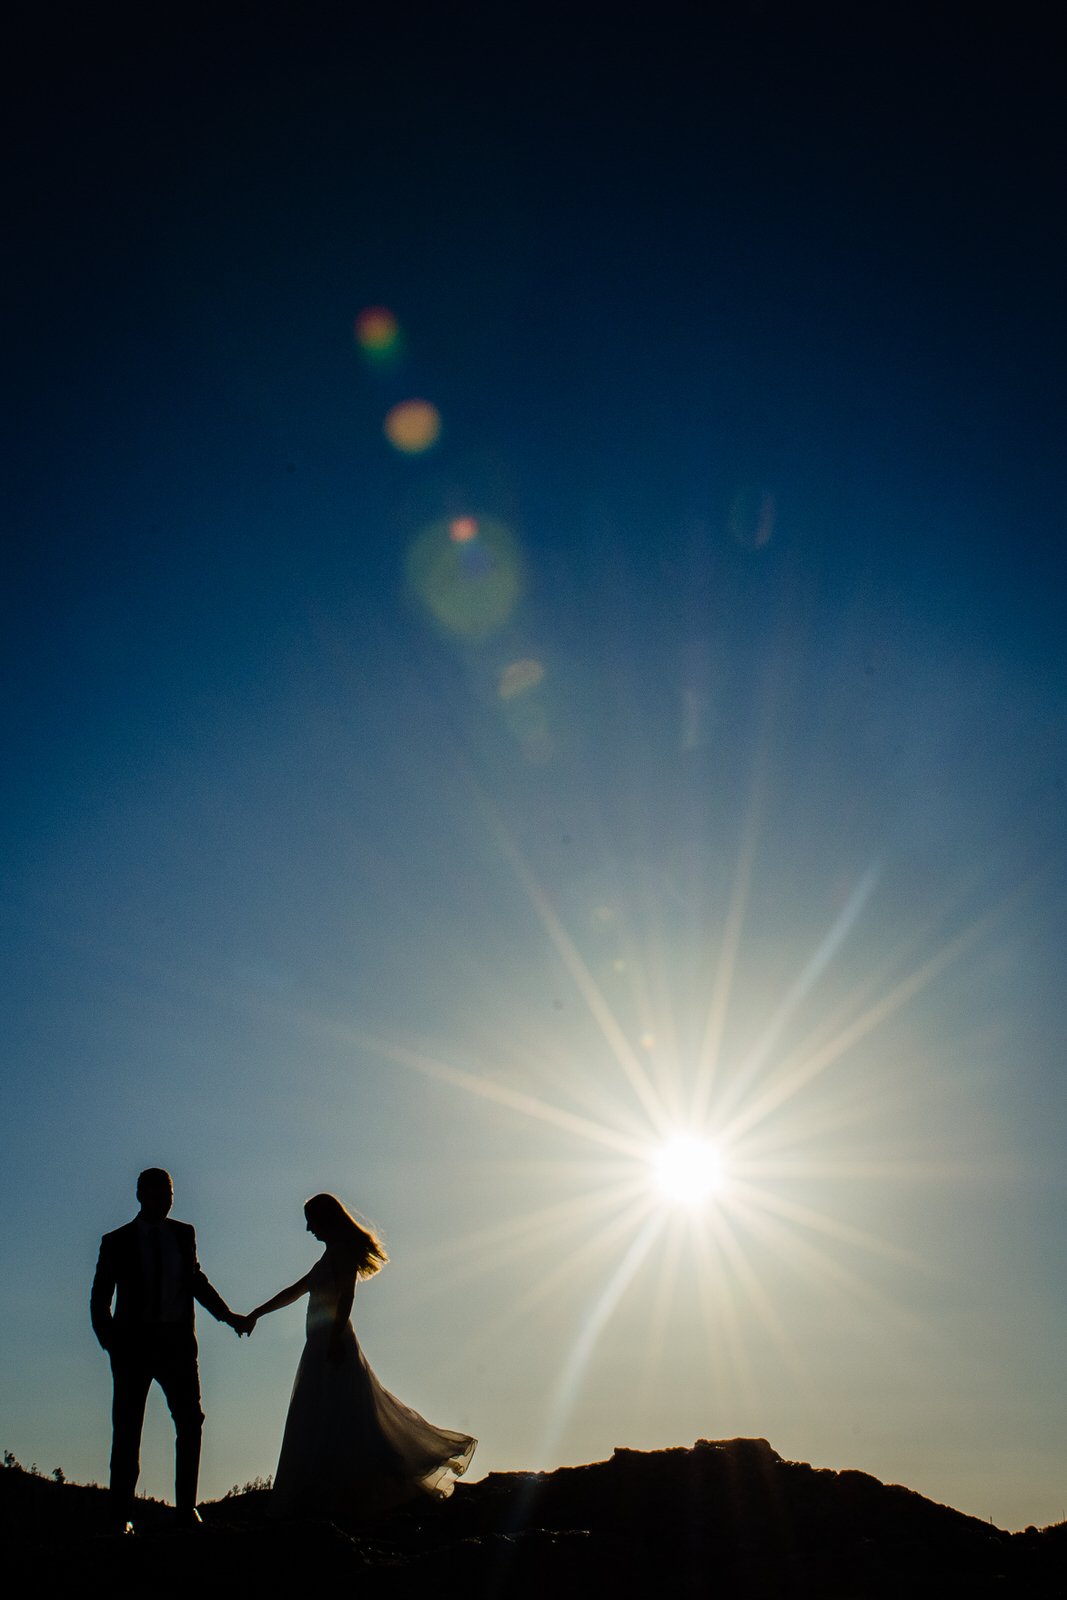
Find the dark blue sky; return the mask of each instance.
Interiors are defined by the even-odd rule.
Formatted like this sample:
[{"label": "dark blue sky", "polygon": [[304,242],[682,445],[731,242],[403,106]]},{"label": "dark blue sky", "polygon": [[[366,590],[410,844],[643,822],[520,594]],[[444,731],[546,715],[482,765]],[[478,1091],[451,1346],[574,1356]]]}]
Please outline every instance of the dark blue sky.
[{"label": "dark blue sky", "polygon": [[[166,1162],[234,1301],[262,1299],[305,1190],[331,1186],[381,1220],[397,1257],[375,1313],[437,1414],[432,1339],[407,1334],[403,1262],[490,1217],[535,1213],[565,1165],[579,1199],[593,1180],[560,1130],[398,1064],[401,1045],[482,1083],[623,1119],[636,1113],[619,1039],[642,1052],[665,1100],[689,1095],[720,995],[722,1110],[779,1082],[873,1007],[880,1020],[840,1049],[853,1085],[830,1088],[836,1064],[783,1100],[810,1169],[757,1172],[767,1152],[738,1151],[733,1226],[782,1200],[928,1250],[923,1273],[877,1286],[937,1348],[899,1346],[923,1375],[920,1396],[902,1371],[865,1386],[860,1352],[890,1335],[852,1328],[849,1361],[830,1351],[810,1281],[795,1300],[773,1265],[733,1334],[754,1353],[751,1392],[723,1370],[705,1386],[691,1321],[671,1326],[694,1405],[649,1379],[644,1413],[613,1415],[611,1337],[553,1414],[506,1363],[440,1375],[454,1422],[483,1436],[482,1465],[529,1466],[625,1444],[754,1431],[797,1456],[863,1466],[1003,1520],[1040,1520],[1039,1487],[1063,1469],[1036,1397],[1063,1341],[1061,944],[1064,928],[1064,118],[1053,19],[1045,7],[667,6],[220,7],[163,14],[25,6],[13,59],[4,582],[4,1014],[11,1090],[4,1205],[24,1223],[5,1270],[23,1280],[71,1210],[85,1223],[46,1268],[55,1346],[85,1404],[73,1420],[43,1401],[32,1294],[18,1310],[18,1449],[100,1475],[105,1387],[69,1292],[103,1228],[123,1219],[138,1166]],[[513,542],[520,595],[506,620],[476,636],[448,635],[406,577],[418,537],[463,515],[496,520]],[[1031,1306],[1033,1388],[1001,1412],[982,1414],[988,1480],[976,1477],[967,1395],[999,1380],[997,1344],[970,1349],[987,1271],[1003,1303]],[[242,1368],[220,1344],[216,1484],[269,1469],[274,1436],[237,1426],[243,1395],[284,1389],[290,1350],[262,1340]],[[810,1390],[760,1387],[767,1296],[813,1363]],[[422,457],[396,454],[381,434],[388,407],[417,394],[440,408],[442,439]],[[580,1326],[601,1326],[561,1291],[535,1325],[547,1394]],[[352,339],[355,314],[379,303],[400,319],[402,354],[375,367]],[[486,1328],[513,1291],[488,1269],[470,1290],[473,1320]],[[475,608],[494,548],[485,533],[461,579]],[[865,1135],[847,1159],[833,1142],[861,1111]],[[512,696],[503,673],[524,661],[543,676]],[[257,1274],[232,1236],[259,1236]],[[869,1171],[858,1201],[840,1173]]]}]

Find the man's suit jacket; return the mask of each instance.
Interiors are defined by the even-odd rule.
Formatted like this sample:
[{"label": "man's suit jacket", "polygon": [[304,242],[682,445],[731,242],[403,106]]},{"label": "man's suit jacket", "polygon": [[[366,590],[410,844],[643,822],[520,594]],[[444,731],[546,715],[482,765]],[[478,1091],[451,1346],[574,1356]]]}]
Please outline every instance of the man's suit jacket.
[{"label": "man's suit jacket", "polygon": [[[126,1343],[137,1338],[145,1328],[144,1306],[147,1289],[143,1267],[137,1219],[103,1236],[91,1293],[90,1307],[92,1327],[103,1349],[110,1349],[115,1342]],[[177,1248],[180,1266],[178,1290],[182,1309],[181,1326],[194,1331],[194,1299],[220,1320],[227,1320],[230,1314],[225,1302],[203,1274],[197,1258],[194,1227],[167,1218],[161,1225],[169,1230]]]}]

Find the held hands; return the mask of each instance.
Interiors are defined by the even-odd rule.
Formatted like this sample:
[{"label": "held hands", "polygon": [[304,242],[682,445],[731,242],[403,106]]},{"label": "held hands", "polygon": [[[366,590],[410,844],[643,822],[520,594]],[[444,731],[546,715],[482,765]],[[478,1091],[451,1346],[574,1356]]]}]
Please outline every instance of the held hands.
[{"label": "held hands", "polygon": [[257,1321],[255,1313],[246,1315],[232,1314],[230,1324],[239,1338],[243,1335],[251,1336]]}]

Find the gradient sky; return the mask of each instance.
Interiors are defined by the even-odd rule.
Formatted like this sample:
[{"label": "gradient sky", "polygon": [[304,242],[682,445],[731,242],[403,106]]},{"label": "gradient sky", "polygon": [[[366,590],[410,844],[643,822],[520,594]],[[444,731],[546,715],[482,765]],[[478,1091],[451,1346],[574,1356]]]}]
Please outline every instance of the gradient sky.
[{"label": "gradient sky", "polygon": [[[14,66],[17,166],[9,185],[8,339],[3,822],[2,1448],[82,1480],[107,1478],[109,1376],[87,1320],[98,1235],[133,1215],[136,1171],[165,1164],[209,1277],[243,1311],[311,1265],[301,1202],[327,1188],[380,1225],[394,1261],[356,1297],[356,1328],[381,1381],[436,1422],[480,1437],[474,1475],[734,1435],[763,1435],[785,1457],[866,1470],[1007,1526],[1060,1520],[1067,1505],[1067,1267],[1062,956],[1066,901],[1063,95],[1049,8],[796,6],[335,7],[26,8]],[[243,1341],[201,1315],[205,1498],[273,1468],[303,1328],[294,1308]],[[701,1210],[672,1209],[653,1189],[649,1158],[685,1125],[720,1140],[725,1184]],[[437,407],[441,437],[422,454],[396,451],[382,433],[387,412],[414,397]],[[146,1431],[142,1487],[170,1496],[171,1430],[157,1394]],[[376,357],[353,337],[358,312],[390,308],[400,337]]]}]

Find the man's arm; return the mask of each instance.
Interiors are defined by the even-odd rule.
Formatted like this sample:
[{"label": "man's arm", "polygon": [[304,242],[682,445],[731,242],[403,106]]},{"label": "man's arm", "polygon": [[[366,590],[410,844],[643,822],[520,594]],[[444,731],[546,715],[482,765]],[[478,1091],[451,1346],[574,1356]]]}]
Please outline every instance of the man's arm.
[{"label": "man's arm", "polygon": [[90,1298],[90,1313],[93,1330],[102,1348],[109,1351],[113,1330],[113,1317],[111,1307],[116,1285],[116,1273],[107,1235],[102,1240]]},{"label": "man's arm", "polygon": [[241,1319],[234,1314],[203,1272],[197,1258],[194,1233],[192,1244],[193,1252],[193,1298],[218,1320],[236,1329]]}]

